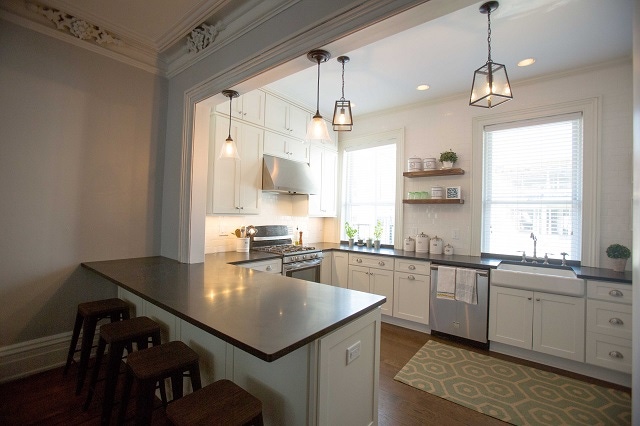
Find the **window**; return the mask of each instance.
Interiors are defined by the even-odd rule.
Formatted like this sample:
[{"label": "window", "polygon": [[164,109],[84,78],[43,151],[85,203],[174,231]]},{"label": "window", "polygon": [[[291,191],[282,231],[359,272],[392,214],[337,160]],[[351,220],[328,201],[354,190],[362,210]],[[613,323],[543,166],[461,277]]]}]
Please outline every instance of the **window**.
[{"label": "window", "polygon": [[557,259],[563,251],[569,253],[569,259],[580,260],[582,255],[583,202],[583,127],[582,112],[541,118],[484,126],[481,251],[486,253],[515,255],[515,250],[526,250],[529,257],[533,255],[532,233],[537,239],[537,255],[542,258],[546,252]]},{"label": "window", "polygon": [[359,230],[358,239],[374,238],[373,231],[376,223],[379,219],[383,225],[383,234],[381,238],[381,244],[394,244],[395,233],[396,199],[396,142],[372,147],[358,146],[346,149],[343,158],[343,195],[341,229],[341,239],[347,239],[344,229],[345,221]]}]

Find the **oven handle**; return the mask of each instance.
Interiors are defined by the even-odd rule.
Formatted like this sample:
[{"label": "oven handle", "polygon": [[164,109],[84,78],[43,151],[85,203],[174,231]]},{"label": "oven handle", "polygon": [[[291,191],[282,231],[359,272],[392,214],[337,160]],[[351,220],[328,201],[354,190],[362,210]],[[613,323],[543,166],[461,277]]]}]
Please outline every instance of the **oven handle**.
[{"label": "oven handle", "polygon": [[[484,270],[476,270],[476,274],[479,276],[484,277],[488,277],[488,272]],[[430,268],[432,271],[436,271],[438,270],[438,266],[430,266]],[[447,266],[449,265],[445,265],[443,266]],[[470,267],[469,269],[471,269]]]},{"label": "oven handle", "polygon": [[288,271],[298,269],[302,269],[301,266],[305,268],[311,267],[322,264],[322,258],[314,258],[316,259],[307,260],[285,264],[283,264],[283,271]]}]

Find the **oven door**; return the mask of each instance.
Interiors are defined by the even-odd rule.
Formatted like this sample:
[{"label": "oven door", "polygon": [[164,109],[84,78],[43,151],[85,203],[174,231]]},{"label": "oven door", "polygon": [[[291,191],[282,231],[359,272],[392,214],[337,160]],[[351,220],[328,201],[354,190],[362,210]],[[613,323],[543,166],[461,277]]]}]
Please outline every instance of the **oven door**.
[{"label": "oven door", "polygon": [[314,282],[320,282],[320,270],[322,261],[321,257],[316,259],[306,260],[298,262],[283,264],[283,270],[282,275]]}]

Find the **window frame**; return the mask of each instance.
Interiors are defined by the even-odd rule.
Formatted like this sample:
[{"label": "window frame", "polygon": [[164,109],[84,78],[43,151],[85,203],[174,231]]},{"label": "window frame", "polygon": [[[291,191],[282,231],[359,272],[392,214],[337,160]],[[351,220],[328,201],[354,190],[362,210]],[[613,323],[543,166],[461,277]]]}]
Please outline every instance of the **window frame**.
[{"label": "window frame", "polygon": [[[516,111],[510,111],[479,116],[472,119],[472,160],[471,193],[472,211],[471,242],[471,255],[481,256],[482,211],[484,168],[483,160],[484,146],[484,126],[503,124],[518,121],[533,120],[551,116],[582,112],[583,122],[583,188],[582,231],[582,259],[568,259],[580,261],[583,266],[599,267],[600,226],[599,213],[600,198],[599,167],[598,155],[600,151],[600,121],[599,110],[600,98],[589,98],[583,100],[579,100],[546,106],[542,106]],[[514,250],[527,250],[528,247],[514,247]]]}]

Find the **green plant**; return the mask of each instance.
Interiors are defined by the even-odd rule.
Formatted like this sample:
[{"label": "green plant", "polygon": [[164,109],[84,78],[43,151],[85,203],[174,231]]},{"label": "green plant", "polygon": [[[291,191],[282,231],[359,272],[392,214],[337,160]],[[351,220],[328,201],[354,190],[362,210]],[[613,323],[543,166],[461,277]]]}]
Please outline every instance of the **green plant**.
[{"label": "green plant", "polygon": [[609,258],[618,259],[626,259],[630,257],[631,253],[630,249],[623,245],[619,244],[612,244],[606,249],[606,253]]},{"label": "green plant", "polygon": [[439,161],[442,162],[450,162],[455,163],[458,159],[458,158],[457,154],[450,149],[449,151],[442,152],[440,155]]},{"label": "green plant", "polygon": [[349,239],[353,239],[357,234],[358,233],[358,229],[353,227],[347,222],[345,222],[345,232]]},{"label": "green plant", "polygon": [[374,228],[374,236],[376,240],[380,240],[381,237],[383,232],[383,225],[381,220],[377,220],[376,224]]}]

